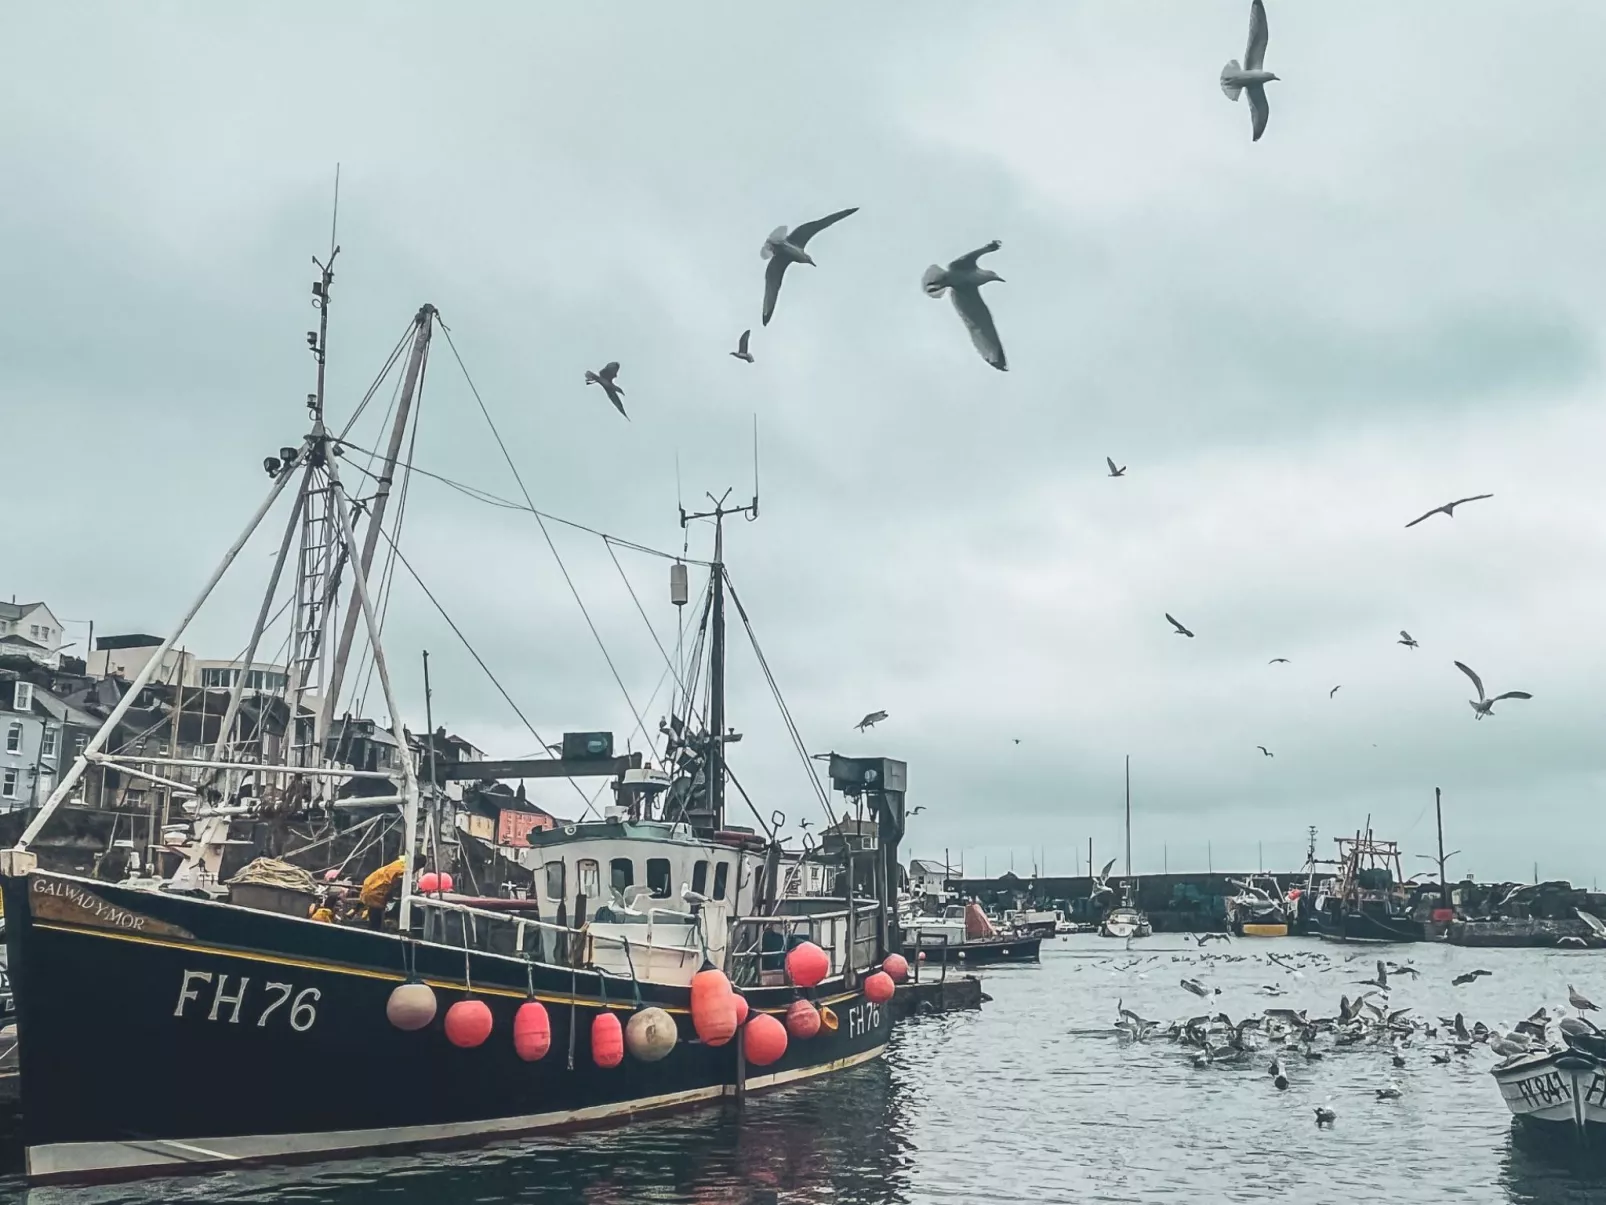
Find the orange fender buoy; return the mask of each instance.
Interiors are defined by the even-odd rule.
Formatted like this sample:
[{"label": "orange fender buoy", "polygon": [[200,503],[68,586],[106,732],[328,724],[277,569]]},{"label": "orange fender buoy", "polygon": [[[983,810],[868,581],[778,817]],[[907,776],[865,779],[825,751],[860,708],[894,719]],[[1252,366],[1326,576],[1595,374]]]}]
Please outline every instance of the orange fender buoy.
[{"label": "orange fender buoy", "polygon": [[593,1060],[599,1067],[610,1068],[619,1066],[624,1056],[623,1030],[617,1015],[609,1010],[594,1017],[591,1034],[591,1045]]},{"label": "orange fender buoy", "polygon": [[884,971],[877,971],[866,978],[863,985],[864,991],[869,1000],[877,1004],[883,1004],[892,999],[895,992],[895,985],[892,978]]},{"label": "orange fender buoy", "polygon": [[434,991],[426,984],[419,982],[408,982],[400,985],[393,990],[387,1002],[386,1013],[392,1025],[401,1030],[409,1032],[420,1030],[428,1026],[434,1019],[438,1006]]},{"label": "orange fender buoy", "polygon": [[908,977],[909,969],[907,960],[900,953],[891,953],[883,961],[882,970],[886,973],[896,982],[901,982]]},{"label": "orange fender buoy", "polygon": [[813,988],[825,979],[830,970],[830,961],[823,949],[813,942],[805,941],[788,952],[785,961],[786,969],[793,984],[803,988]]},{"label": "orange fender buoy", "polygon": [[743,1045],[747,1062],[755,1066],[768,1066],[779,1060],[786,1052],[788,1040],[786,1027],[772,1015],[765,1013],[758,1013],[751,1018],[743,1030]]},{"label": "orange fender buoy", "polygon": [[483,1001],[476,999],[465,999],[453,1004],[448,1010],[445,1017],[445,1030],[448,1040],[454,1045],[461,1048],[473,1048],[482,1045],[492,1032],[493,1018],[490,1009]]},{"label": "orange fender buoy", "polygon": [[726,976],[711,965],[693,975],[690,992],[690,1006],[694,1028],[700,1040],[710,1046],[723,1046],[733,1038],[738,1028],[738,1008],[735,994]]},{"label": "orange fender buoy", "polygon": [[836,1032],[839,1026],[839,1020],[833,1009],[822,1004],[819,1008],[821,1027],[824,1031],[832,1033]]},{"label": "orange fender buoy", "polygon": [[515,1014],[513,1025],[513,1039],[515,1050],[519,1058],[528,1062],[538,1061],[548,1053],[551,1043],[551,1029],[549,1013],[540,1002],[532,1000],[521,1005]]},{"label": "orange fender buoy", "polygon": [[733,1001],[736,1011],[737,1026],[744,1024],[748,1018],[750,1010],[749,1003],[742,994],[733,990]]},{"label": "orange fender buoy", "polygon": [[800,1040],[806,1040],[817,1035],[821,1028],[821,1019],[819,1011],[810,1001],[800,999],[793,1002],[786,1012],[785,1025],[790,1035]]},{"label": "orange fender buoy", "polygon": [[417,880],[417,891],[421,894],[432,894],[440,890],[439,875],[435,872],[426,872]]}]

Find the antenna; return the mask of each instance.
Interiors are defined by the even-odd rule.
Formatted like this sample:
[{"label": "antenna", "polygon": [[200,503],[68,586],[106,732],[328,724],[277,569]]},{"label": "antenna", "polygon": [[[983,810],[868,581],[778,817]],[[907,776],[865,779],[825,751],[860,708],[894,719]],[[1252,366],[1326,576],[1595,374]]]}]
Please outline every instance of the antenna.
[{"label": "antenna", "polygon": [[338,215],[340,165],[337,161],[335,173],[333,209],[331,223],[330,258],[332,262],[336,246],[336,238]]},{"label": "antenna", "polygon": [[759,469],[757,412],[753,416],[753,459],[754,481],[753,499],[751,505],[750,512],[745,516],[748,521],[756,521],[759,514]]}]

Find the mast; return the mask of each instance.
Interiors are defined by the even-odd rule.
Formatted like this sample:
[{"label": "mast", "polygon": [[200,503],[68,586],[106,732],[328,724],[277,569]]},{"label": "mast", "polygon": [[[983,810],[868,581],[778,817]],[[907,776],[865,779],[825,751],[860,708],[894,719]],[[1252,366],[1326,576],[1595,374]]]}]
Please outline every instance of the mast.
[{"label": "mast", "polygon": [[1130,786],[1130,754],[1126,754],[1125,763],[1125,874],[1130,883],[1132,871],[1131,866],[1131,809]]},{"label": "mast", "polygon": [[[380,536],[397,463],[408,425],[417,387],[427,358],[435,307],[426,303],[416,314],[414,341],[405,370],[401,395],[390,434],[384,462],[373,497],[370,501],[357,573],[366,581]],[[329,683],[320,707],[320,737],[326,732],[338,699],[361,611],[360,601],[354,592],[349,602],[331,670]],[[320,384],[323,365],[320,360]]]},{"label": "mast", "polygon": [[710,572],[711,641],[709,681],[707,751],[705,766],[706,792],[701,806],[690,806],[685,810],[694,827],[719,832],[725,825],[725,743],[739,739],[739,734],[726,732],[725,711],[725,573],[723,561],[723,520],[728,515],[743,514],[751,521],[758,517],[759,503],[755,476],[755,492],[750,504],[733,507],[724,506],[730,490],[717,499],[709,493],[714,508],[709,512],[689,513],[680,508],[680,520],[683,530],[691,520],[711,518],[715,525],[715,546]]}]

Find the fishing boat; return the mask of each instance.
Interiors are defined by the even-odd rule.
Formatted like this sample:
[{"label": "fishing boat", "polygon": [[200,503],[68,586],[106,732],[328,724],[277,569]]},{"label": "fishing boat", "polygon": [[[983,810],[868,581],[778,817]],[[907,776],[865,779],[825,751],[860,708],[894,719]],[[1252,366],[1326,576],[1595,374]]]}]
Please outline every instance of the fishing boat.
[{"label": "fishing boat", "polygon": [[1046,937],[1055,935],[1064,920],[1063,913],[1057,910],[1037,908],[1006,909],[1002,918],[1004,930],[1020,935]]},{"label": "fishing boat", "polygon": [[1370,827],[1351,838],[1335,838],[1339,849],[1338,874],[1316,895],[1311,918],[1321,938],[1346,942],[1415,942],[1425,939],[1424,925],[1411,914],[1397,842],[1374,839]]},{"label": "fishing boat", "polygon": [[1564,1035],[1567,1045],[1562,1049],[1517,1056],[1496,1065],[1490,1071],[1515,1121],[1543,1132],[1571,1133],[1592,1146],[1606,1137],[1606,1040],[1592,1036]]},{"label": "fishing boat", "polygon": [[976,901],[967,904],[947,906],[942,917],[920,917],[911,919],[904,927],[902,953],[907,961],[969,966],[1013,962],[1035,962],[1040,960],[1042,936],[1002,931],[988,918]]},{"label": "fishing boat", "polygon": [[[413,320],[387,455],[373,460],[377,490],[356,507],[341,469],[349,447],[324,421],[324,369],[334,248],[312,289],[320,327],[308,337],[318,363],[318,391],[308,396],[309,433],[264,464],[273,484],[201,593],[10,850],[0,853],[9,971],[16,985],[23,1146],[30,1183],[77,1183],[488,1141],[714,1102],[839,1071],[879,1057],[890,1035],[892,978],[880,969],[891,940],[907,768],[895,759],[830,756],[829,781],[858,820],[856,842],[831,854],[830,889],[802,894],[781,883],[783,816],[754,814],[762,834],[726,820],[727,744],[740,739],[725,714],[725,516],[758,511],[753,504],[680,517],[713,522],[713,552],[695,648],[656,770],[639,752],[616,755],[610,732],[571,733],[540,757],[437,766],[431,743],[426,788],[408,746],[369,576],[392,482],[408,476],[399,457],[437,319],[428,305]],[[391,810],[401,831],[394,897],[369,903],[366,922],[333,923],[178,880],[114,883],[41,870],[31,847],[91,764],[171,788],[177,768],[207,770],[214,785],[188,825],[198,865],[228,837],[227,810],[269,819],[312,814],[333,825],[357,791],[364,810]],[[296,545],[286,737],[269,761],[261,746],[187,757],[110,752],[106,740],[268,513],[293,497],[281,544],[244,659],[253,662],[291,545]],[[537,877],[528,898],[452,894],[442,869],[442,787],[449,780],[549,779],[611,779],[614,802],[595,818],[529,834],[517,856]],[[400,756],[368,769],[336,761],[330,721],[360,625]],[[670,601],[687,602],[686,561],[671,554]],[[111,1051],[155,1051],[157,1062],[134,1071]],[[834,796],[810,773],[807,777],[832,821]]]},{"label": "fishing boat", "polygon": [[[1128,940],[1152,936],[1152,925],[1147,915],[1137,907],[1136,891],[1131,872],[1131,820],[1130,755],[1126,759],[1125,790],[1125,856],[1126,878],[1119,885],[1118,901],[1105,913],[1098,930],[1101,936]],[[1104,883],[1111,864],[1106,864],[1104,872],[1098,879],[1095,894],[1106,893],[1107,898],[1117,898],[1117,893],[1110,891]]]},{"label": "fishing boat", "polygon": [[1240,890],[1226,900],[1227,923],[1233,934],[1242,937],[1283,937],[1289,934],[1288,907],[1283,891],[1274,877],[1249,877],[1244,881],[1228,880]]}]

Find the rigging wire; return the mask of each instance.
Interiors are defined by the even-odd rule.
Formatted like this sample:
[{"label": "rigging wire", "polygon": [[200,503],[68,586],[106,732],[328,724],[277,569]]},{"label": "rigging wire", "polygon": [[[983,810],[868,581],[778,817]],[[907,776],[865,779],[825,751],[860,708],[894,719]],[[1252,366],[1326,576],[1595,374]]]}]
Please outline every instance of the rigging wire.
[{"label": "rigging wire", "polygon": [[637,723],[637,727],[650,746],[652,739],[606,646],[548,530],[543,517],[538,511],[496,426],[452,339],[449,329],[442,320],[440,326],[450,348],[478,405],[531,512],[535,517],[544,537],[610,671]]},{"label": "rigging wire", "polygon": [[806,746],[765,657],[749,618],[728,573],[724,573],[724,578],[761,669],[781,712],[785,726],[791,738],[810,783],[813,787],[831,823],[835,826],[837,818],[829,800],[829,794],[820,784],[814,762],[809,756]]},{"label": "rigging wire", "polygon": [[[380,533],[395,551],[396,557],[452,630],[494,686],[538,743],[542,751],[549,753],[547,743],[509,694],[464,634],[391,539],[390,535],[381,528]],[[565,776],[586,804],[587,810],[595,812],[584,791],[572,776]]]},{"label": "rigging wire", "polygon": [[[658,636],[656,631],[613,550],[608,538],[603,536],[603,542],[640,615],[661,655],[669,672],[674,674],[677,686],[681,685],[679,674]],[[650,700],[647,706],[650,711]]]},{"label": "rigging wire", "polygon": [[410,321],[380,371],[371,384],[336,440],[343,443],[368,404],[403,353],[409,338],[413,334],[416,324],[416,318]]}]

